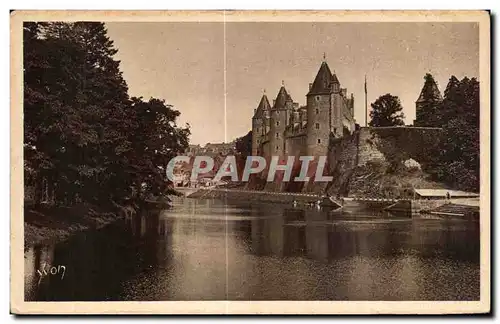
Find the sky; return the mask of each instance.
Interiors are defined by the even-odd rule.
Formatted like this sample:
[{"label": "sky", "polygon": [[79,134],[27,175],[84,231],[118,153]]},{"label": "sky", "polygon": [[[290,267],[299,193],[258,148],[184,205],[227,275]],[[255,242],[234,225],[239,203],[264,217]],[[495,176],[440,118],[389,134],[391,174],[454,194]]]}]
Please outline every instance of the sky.
[{"label": "sky", "polygon": [[364,80],[366,74],[368,106],[380,96],[388,93],[400,97],[406,124],[412,124],[415,117],[415,104],[424,82],[425,73],[432,73],[442,93],[451,75],[460,79],[465,76],[479,78],[479,26],[474,23],[425,23],[409,22],[405,23],[329,22],[312,23],[308,22],[202,22],[115,22],[106,24],[109,36],[118,50],[115,58],[121,61],[120,66],[131,96],[154,97],[163,99],[180,111],[179,125],[190,124],[192,133],[190,143],[195,144],[229,142],[251,130],[251,119],[264,91],[272,103],[283,83],[295,102],[305,106],[308,84],[312,82],[325,56],[330,69],[335,72],[343,88],[355,95],[355,122],[365,125]]}]

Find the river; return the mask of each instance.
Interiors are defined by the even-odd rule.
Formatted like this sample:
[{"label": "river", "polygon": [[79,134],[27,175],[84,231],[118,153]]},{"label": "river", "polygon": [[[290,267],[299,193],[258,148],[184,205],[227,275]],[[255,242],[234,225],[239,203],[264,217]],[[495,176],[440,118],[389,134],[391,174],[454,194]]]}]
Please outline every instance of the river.
[{"label": "river", "polygon": [[30,301],[151,301],[176,300],[479,300],[479,223],[474,221],[429,219],[404,215],[393,215],[358,209],[347,209],[341,212],[322,211],[314,208],[297,208],[275,204],[254,204],[216,200],[198,200],[175,197],[173,208],[159,213],[141,213],[126,220],[117,222],[100,230],[78,234],[69,240],[55,245],[31,247],[25,251],[25,300]]}]

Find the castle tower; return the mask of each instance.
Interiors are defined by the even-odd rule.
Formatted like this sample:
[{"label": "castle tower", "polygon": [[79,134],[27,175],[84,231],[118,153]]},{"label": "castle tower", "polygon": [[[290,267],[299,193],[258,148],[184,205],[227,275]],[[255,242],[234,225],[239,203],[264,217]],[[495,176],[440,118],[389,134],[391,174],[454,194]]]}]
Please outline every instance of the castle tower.
[{"label": "castle tower", "polygon": [[270,150],[272,156],[284,156],[285,150],[285,138],[284,134],[287,123],[290,119],[290,115],[293,111],[293,100],[283,85],[282,85],[273,104],[270,114],[269,130]]},{"label": "castle tower", "polygon": [[416,106],[416,118],[414,122],[414,126],[436,126],[440,127],[442,125],[436,125],[434,120],[435,114],[435,110],[439,104],[443,99],[438,87],[432,75],[428,73],[424,76],[425,82],[422,89],[420,94],[415,104]]},{"label": "castle tower", "polygon": [[332,115],[331,107],[333,99],[333,93],[338,93],[340,90],[340,85],[336,77],[333,76],[327,63],[323,61],[313,83],[309,85],[309,91],[306,96],[307,100],[307,137],[306,142],[308,155],[316,156],[321,155],[325,155],[328,149],[329,138],[331,129]]},{"label": "castle tower", "polygon": [[331,130],[333,137],[338,138],[343,136],[343,132],[345,116],[348,110],[347,105],[347,89],[343,88],[340,88],[340,83],[335,73],[332,76],[332,83],[331,106],[331,120],[330,124]]},{"label": "castle tower", "polygon": [[258,106],[254,111],[254,115],[252,118],[252,156],[261,155],[260,148],[263,139],[265,135],[268,131],[268,125],[269,115],[271,108],[267,97],[264,93]]}]

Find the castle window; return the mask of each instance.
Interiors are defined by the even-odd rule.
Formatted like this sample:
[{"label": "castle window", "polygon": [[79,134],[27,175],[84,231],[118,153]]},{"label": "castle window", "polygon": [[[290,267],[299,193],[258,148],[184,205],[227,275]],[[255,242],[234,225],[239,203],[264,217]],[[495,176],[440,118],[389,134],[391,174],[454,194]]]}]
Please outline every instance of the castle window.
[{"label": "castle window", "polygon": [[276,135],[276,138],[279,138],[279,133],[276,133],[275,137]]},{"label": "castle window", "polygon": [[319,109],[316,108],[316,114],[319,114]]},{"label": "castle window", "polygon": [[259,128],[257,128],[257,133],[259,133]]},{"label": "castle window", "polygon": [[321,143],[321,139],[317,139],[317,144],[320,144]]},{"label": "castle window", "polygon": [[280,124],[280,122],[278,121],[276,121],[276,126],[279,126]]},{"label": "castle window", "polygon": [[276,151],[280,150],[279,149],[279,146],[276,146]]},{"label": "castle window", "polygon": [[316,129],[319,129],[320,128],[320,124],[318,123],[316,123],[315,126]]},{"label": "castle window", "polygon": [[260,140],[257,140],[257,144],[260,144]]},{"label": "castle window", "polygon": [[320,96],[317,96],[315,97],[316,101],[320,101]]}]

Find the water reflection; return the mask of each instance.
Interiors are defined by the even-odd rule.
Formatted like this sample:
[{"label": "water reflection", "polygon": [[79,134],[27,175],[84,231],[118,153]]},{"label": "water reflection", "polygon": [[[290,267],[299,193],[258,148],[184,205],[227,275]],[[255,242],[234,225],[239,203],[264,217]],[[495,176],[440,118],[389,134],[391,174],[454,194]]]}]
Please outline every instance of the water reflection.
[{"label": "water reflection", "polygon": [[[60,245],[29,248],[25,254],[25,300],[317,300],[454,300],[479,298],[479,232],[477,223],[465,221],[420,219],[361,210],[325,211],[309,208],[291,208],[269,204],[256,205],[210,200],[175,199],[172,211],[141,213],[100,231],[79,235]],[[36,270],[44,263],[67,265],[66,278],[44,278],[39,284]]]},{"label": "water reflection", "polygon": [[46,246],[30,247],[25,253],[24,261],[25,275],[25,294],[29,300],[36,298],[36,290],[42,285],[47,286],[53,277],[47,276],[41,281],[41,274],[44,274],[43,270],[45,270],[53,264],[54,254],[54,245],[48,245]]}]

